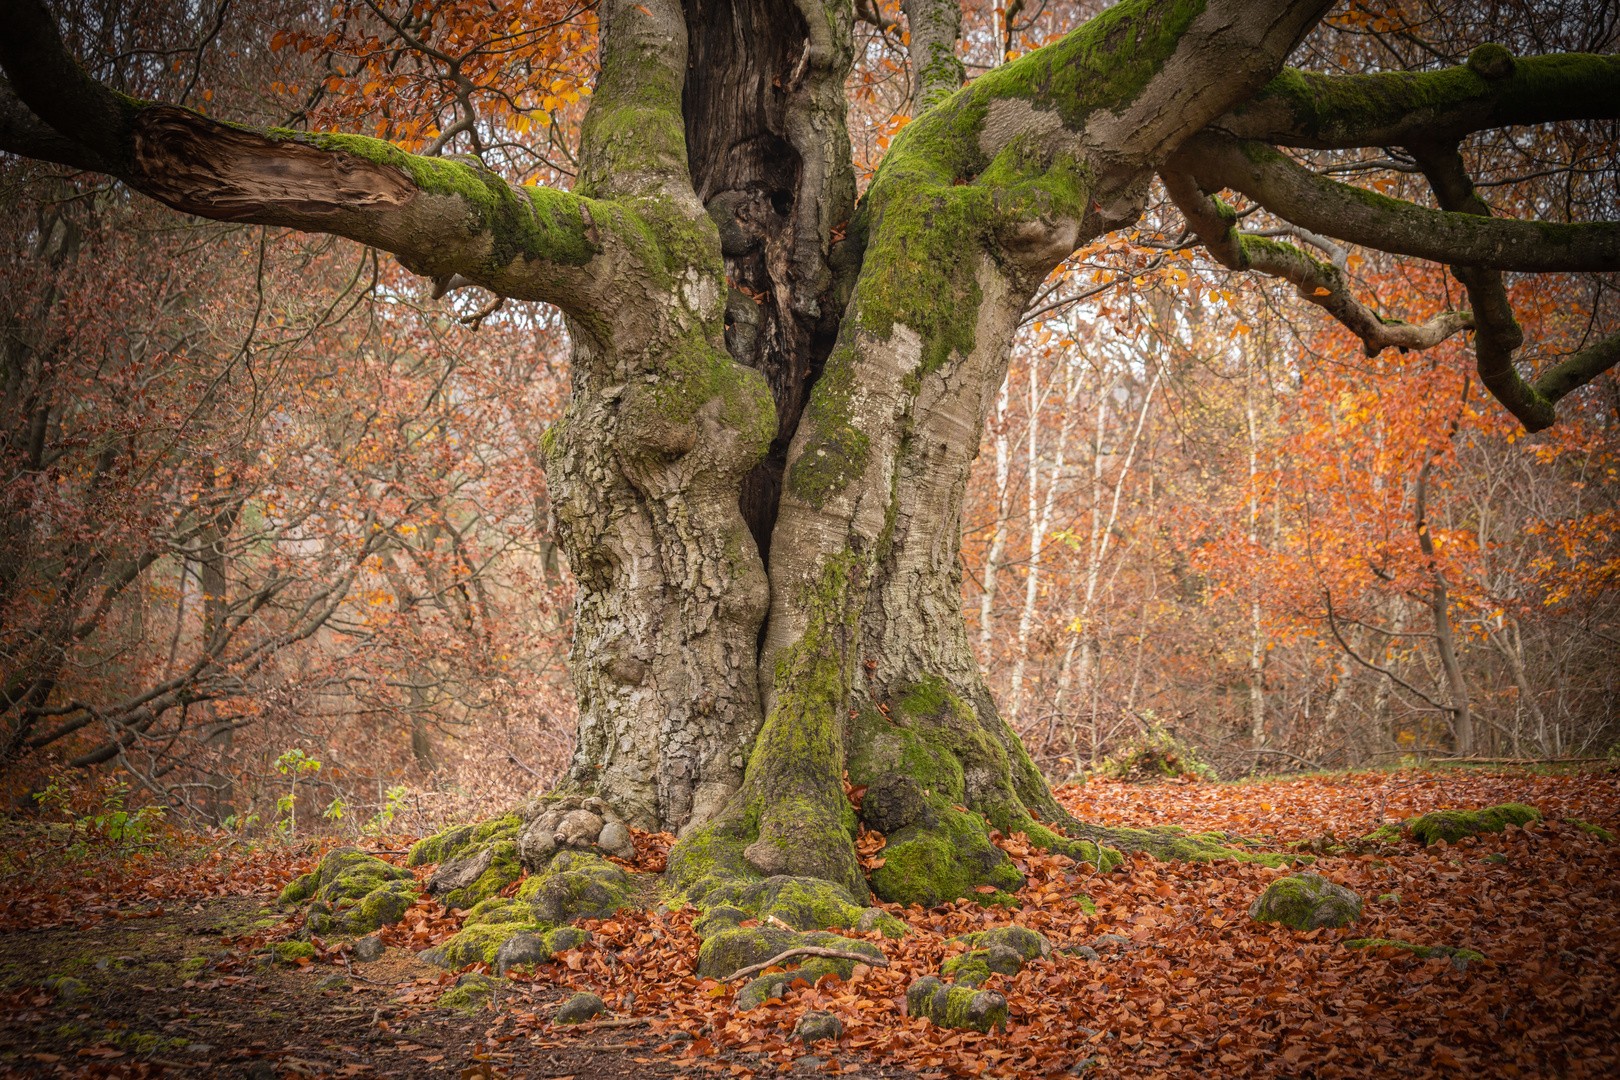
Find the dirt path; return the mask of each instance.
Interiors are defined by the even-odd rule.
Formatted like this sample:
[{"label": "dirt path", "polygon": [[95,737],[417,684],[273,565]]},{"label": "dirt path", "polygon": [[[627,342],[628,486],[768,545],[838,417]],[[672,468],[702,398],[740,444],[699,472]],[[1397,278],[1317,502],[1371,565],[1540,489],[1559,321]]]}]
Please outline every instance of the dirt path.
[{"label": "dirt path", "polygon": [[[437,986],[444,973],[398,948],[367,964],[290,967],[256,963],[224,975],[211,966],[233,955],[232,942],[283,921],[269,900],[228,898],[203,902],[157,917],[107,920],[85,928],[0,933],[0,1075],[100,1077],[367,1077],[432,1078],[513,1077],[591,1080],[632,1076],[733,1075],[759,1067],[750,1054],[708,1058],[705,1067],[682,1067],[670,1053],[654,1056],[654,1038],[633,1028],[513,1033],[529,1014],[547,1017],[572,992],[542,983],[514,984],[495,1006],[468,1014],[409,1002],[427,986]],[[40,988],[56,975],[82,983],[61,994]],[[865,1076],[903,1076],[903,1072],[865,1067]],[[809,1062],[793,1071],[814,1071]]]}]

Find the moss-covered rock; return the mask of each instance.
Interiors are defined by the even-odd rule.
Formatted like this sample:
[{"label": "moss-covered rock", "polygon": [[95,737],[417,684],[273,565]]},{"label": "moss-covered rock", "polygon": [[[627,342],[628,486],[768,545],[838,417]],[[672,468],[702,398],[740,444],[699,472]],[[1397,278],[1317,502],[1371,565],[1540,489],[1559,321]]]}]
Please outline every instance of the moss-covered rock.
[{"label": "moss-covered rock", "polygon": [[1508,803],[1474,811],[1438,811],[1426,814],[1407,823],[1408,829],[1417,840],[1426,845],[1443,839],[1448,843],[1454,843],[1466,836],[1501,832],[1510,824],[1521,827],[1541,817],[1540,811],[1527,805]]},{"label": "moss-covered rock", "polygon": [[295,903],[312,896],[330,908],[345,900],[359,901],[385,883],[396,881],[415,881],[411,873],[352,847],[340,847],[328,852],[315,871],[296,880],[283,890],[281,898],[284,903]]},{"label": "moss-covered rock", "polygon": [[79,979],[64,975],[52,975],[42,981],[41,985],[44,989],[54,992],[59,1003],[65,1003],[73,1001],[83,995],[86,989],[85,984]]},{"label": "moss-covered rock", "polygon": [[[881,962],[884,958],[883,951],[873,943],[855,940],[824,932],[797,933],[772,927],[726,930],[714,934],[702,943],[699,954],[698,973],[709,978],[728,979],[738,970],[767,961],[792,948],[810,946],[857,953]],[[849,977],[855,961],[836,959],[828,959],[843,979]],[[797,959],[789,959],[783,965],[799,963]]]},{"label": "moss-covered rock", "polygon": [[1276,879],[1249,908],[1249,918],[1265,922],[1280,922],[1302,932],[1324,927],[1342,927],[1359,920],[1362,913],[1362,900],[1356,893],[1313,872],[1303,872]]},{"label": "moss-covered rock", "polygon": [[738,929],[741,923],[754,917],[753,913],[728,904],[717,904],[699,916],[692,922],[693,930],[702,938],[707,938],[714,934],[725,931]]},{"label": "moss-covered rock", "polygon": [[571,996],[558,1010],[554,1016],[553,1023],[560,1025],[572,1025],[588,1022],[608,1012],[605,1003],[598,995],[587,992],[578,992]]},{"label": "moss-covered rock", "polygon": [[951,939],[974,949],[987,949],[997,946],[1009,948],[1023,960],[1046,959],[1052,955],[1052,948],[1047,938],[1038,932],[1022,926],[1008,925],[964,934]]},{"label": "moss-covered rock", "polygon": [[[466,927],[441,944],[420,954],[422,961],[453,970],[475,963],[485,963],[499,969],[502,950],[510,941],[521,936],[534,938],[539,946],[524,944],[523,959],[514,959],[510,950],[508,956],[508,964],[544,962],[557,954],[582,945],[590,940],[590,933],[575,926],[553,927],[532,923],[487,923]],[[532,954],[539,959],[527,959]]]},{"label": "moss-covered rock", "polygon": [[295,964],[299,959],[312,960],[317,956],[314,947],[309,941],[281,941],[271,943],[268,947],[272,957],[275,961],[287,964]]},{"label": "moss-covered rock", "polygon": [[1361,837],[1359,841],[1360,844],[1372,844],[1376,843],[1393,844],[1401,842],[1402,838],[1402,827],[1400,823],[1385,823],[1377,829]]},{"label": "moss-covered rock", "polygon": [[524,825],[523,819],[515,813],[487,822],[450,827],[430,837],[424,838],[412,846],[406,860],[406,866],[442,864],[474,846],[496,840],[516,840]]},{"label": "moss-covered rock", "polygon": [[814,1043],[824,1041],[836,1042],[843,1037],[843,1025],[835,1014],[822,1010],[808,1010],[800,1017],[795,1026],[790,1037],[800,1039],[807,1048]]},{"label": "moss-covered rock", "polygon": [[310,898],[314,893],[317,882],[316,873],[310,872],[301,875],[287,884],[279,894],[278,901],[285,906],[292,906]]},{"label": "moss-covered rock", "polygon": [[[473,857],[473,863],[461,867],[461,872],[452,879],[443,881],[437,874],[429,883],[429,892],[434,891],[434,881],[440,881],[443,901],[446,907],[469,909],[485,899],[493,897],[522,877],[523,870],[518,857],[518,847],[515,840],[497,840],[481,846]],[[449,889],[442,888],[451,881],[455,882]],[[468,857],[464,856],[457,863]]]},{"label": "moss-covered rock", "polygon": [[997,1026],[1005,1027],[1008,1015],[1008,1007],[1005,998],[997,992],[979,990],[972,986],[950,985],[933,976],[926,976],[913,982],[907,992],[907,1015],[925,1017],[939,1026],[972,1029],[985,1033]]},{"label": "moss-covered rock", "polygon": [[854,962],[828,958],[806,957],[786,962],[797,966],[787,970],[761,975],[751,980],[739,989],[733,1000],[733,1009],[740,1012],[748,1011],[774,999],[781,999],[788,990],[802,981],[807,985],[813,985],[824,976],[835,975],[841,979],[850,977]]},{"label": "moss-covered rock", "polygon": [[1577,819],[1565,818],[1567,823],[1607,843],[1613,843],[1615,838],[1612,832],[1600,826]]},{"label": "moss-covered rock", "polygon": [[997,945],[986,949],[979,949],[947,959],[941,968],[941,974],[958,985],[976,987],[982,986],[993,974],[1015,975],[1023,968],[1024,960],[1017,952],[1004,946]]},{"label": "moss-covered rock", "polygon": [[1455,970],[1465,970],[1469,962],[1484,960],[1484,955],[1476,951],[1450,946],[1424,946],[1391,939],[1348,939],[1343,942],[1344,947],[1354,949],[1392,947],[1409,952],[1421,959],[1448,958]]},{"label": "moss-covered rock", "polygon": [[421,894],[414,879],[401,879],[384,883],[361,898],[357,904],[332,921],[333,927],[342,933],[355,936],[370,934],[384,926],[398,922]]},{"label": "moss-covered rock", "polygon": [[622,908],[630,905],[633,888],[631,878],[625,871],[598,855],[566,851],[555,856],[544,874],[527,880],[518,890],[517,898],[528,903],[533,919],[538,922],[561,924],[584,918],[606,919]]},{"label": "moss-covered rock", "polygon": [[454,987],[439,997],[436,1002],[439,1007],[467,1012],[472,1012],[482,1007],[496,991],[499,985],[498,980],[482,974],[468,973],[459,977]]},{"label": "moss-covered rock", "polygon": [[897,940],[903,937],[910,931],[910,927],[902,920],[878,907],[870,907],[864,911],[855,928],[863,933],[875,930],[887,938]]}]

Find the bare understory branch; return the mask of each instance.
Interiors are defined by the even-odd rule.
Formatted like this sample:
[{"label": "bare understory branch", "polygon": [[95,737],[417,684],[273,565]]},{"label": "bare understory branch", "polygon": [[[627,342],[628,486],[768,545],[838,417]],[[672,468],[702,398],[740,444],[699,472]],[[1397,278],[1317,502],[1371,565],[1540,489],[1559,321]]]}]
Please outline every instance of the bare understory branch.
[{"label": "bare understory branch", "polygon": [[1292,282],[1304,299],[1322,308],[1359,337],[1368,356],[1374,356],[1386,348],[1427,349],[1474,325],[1469,312],[1444,312],[1421,324],[1387,322],[1353,296],[1344,273],[1337,266],[1317,260],[1296,246],[1237,231],[1235,212],[1204,192],[1189,174],[1166,171],[1162,176],[1167,192],[1215,259],[1230,270],[1255,270]]}]

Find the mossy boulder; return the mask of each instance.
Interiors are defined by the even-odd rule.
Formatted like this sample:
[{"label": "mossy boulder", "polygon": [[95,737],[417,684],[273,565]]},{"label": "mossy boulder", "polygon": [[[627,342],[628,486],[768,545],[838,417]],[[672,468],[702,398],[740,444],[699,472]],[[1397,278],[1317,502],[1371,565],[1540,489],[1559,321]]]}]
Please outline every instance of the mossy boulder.
[{"label": "mossy boulder", "polygon": [[285,964],[296,964],[300,959],[313,961],[316,955],[315,947],[307,941],[282,941],[271,943],[268,947],[273,960]]},{"label": "mossy boulder", "polygon": [[785,962],[798,965],[788,970],[763,974],[751,980],[739,989],[733,1000],[732,1006],[735,1011],[742,1012],[748,1011],[774,999],[781,999],[788,990],[800,982],[813,986],[820,979],[828,975],[834,975],[841,979],[849,977],[854,962],[827,958],[805,957]]},{"label": "mossy boulder", "polygon": [[370,934],[384,926],[399,922],[421,893],[414,879],[401,879],[384,883],[361,898],[357,904],[331,920],[332,927],[341,933],[354,936]]},{"label": "mossy boulder", "polygon": [[553,1019],[553,1023],[559,1025],[571,1025],[589,1022],[599,1016],[605,1015],[608,1011],[601,997],[590,992],[579,992],[571,996],[558,1010]]},{"label": "mossy boulder", "polygon": [[[857,953],[881,962],[885,959],[882,950],[870,942],[854,940],[825,932],[799,933],[772,927],[726,930],[714,934],[704,941],[699,952],[698,972],[701,976],[727,980],[737,971],[769,960],[792,948],[810,946]],[[848,978],[856,961],[839,959],[813,958],[819,960],[825,959],[842,978]],[[798,964],[801,968],[810,961],[791,958],[783,964]]]},{"label": "mossy boulder", "polygon": [[1613,843],[1615,839],[1614,834],[1609,830],[1597,825],[1577,819],[1565,818],[1567,823],[1607,843]]},{"label": "mossy boulder", "polygon": [[507,951],[507,966],[544,962],[557,954],[582,945],[590,940],[590,933],[575,926],[553,927],[531,923],[486,923],[473,926],[464,926],[462,930],[439,945],[420,954],[424,962],[454,970],[473,963],[486,963],[497,969],[501,967],[502,950],[515,938],[534,939],[534,944],[524,939]]},{"label": "mossy boulder", "polygon": [[312,897],[331,907],[344,900],[358,901],[386,883],[396,881],[415,881],[410,872],[352,847],[340,847],[328,852],[315,871],[296,879],[283,889],[280,899],[283,904],[294,904]]},{"label": "mossy boulder", "polygon": [[1401,823],[1390,822],[1361,837],[1359,843],[1364,845],[1378,843],[1391,844],[1400,843],[1403,837]]},{"label": "mossy boulder", "polygon": [[982,986],[994,973],[1015,974],[1022,968],[1022,959],[1014,952],[1003,947],[978,950],[948,958],[941,967],[941,975],[959,985],[975,987]]},{"label": "mossy boulder", "polygon": [[85,993],[86,987],[82,981],[74,977],[62,975],[52,975],[41,982],[42,988],[53,992],[57,999],[58,1003],[67,1003],[77,999]]},{"label": "mossy boulder", "polygon": [[438,998],[436,1004],[441,1008],[454,1009],[465,1012],[472,1012],[482,1007],[496,991],[500,981],[483,974],[467,973],[458,978],[454,987]]},{"label": "mossy boulder", "polygon": [[1249,918],[1264,922],[1280,922],[1297,930],[1308,931],[1323,927],[1343,927],[1360,919],[1363,905],[1361,897],[1351,890],[1329,881],[1317,873],[1307,871],[1286,876],[1273,881],[1263,894],[1254,901],[1249,910]]},{"label": "mossy boulder", "polygon": [[1350,939],[1343,942],[1345,947],[1354,949],[1391,947],[1409,952],[1421,959],[1449,958],[1453,968],[1458,971],[1465,970],[1469,962],[1484,960],[1484,955],[1476,951],[1450,946],[1425,946],[1389,939]]},{"label": "mossy boulder", "polygon": [[[463,856],[444,866],[429,880],[428,890],[442,896],[446,907],[469,909],[484,900],[495,896],[522,877],[523,871],[519,858],[516,840],[499,840],[482,845],[474,853]],[[447,877],[440,877],[454,866],[458,871]]]},{"label": "mossy boulder", "polygon": [[807,1048],[814,1043],[824,1041],[836,1042],[843,1037],[843,1025],[835,1014],[822,1010],[809,1010],[802,1015],[795,1025],[790,1038],[799,1038]]},{"label": "mossy boulder", "polygon": [[951,940],[967,945],[971,949],[987,949],[998,946],[1010,949],[1025,961],[1050,958],[1052,954],[1051,944],[1045,936],[1026,927],[1015,925],[1008,925],[959,935]]},{"label": "mossy boulder", "polygon": [[517,899],[527,902],[535,921],[560,924],[586,918],[606,919],[622,908],[630,905],[633,885],[629,874],[600,856],[581,852],[565,851],[555,857],[543,875],[528,879],[517,893]]},{"label": "mossy boulder", "polygon": [[509,814],[491,821],[450,827],[430,837],[424,838],[412,846],[406,860],[406,866],[441,864],[456,857],[469,848],[492,841],[508,839],[515,841],[524,826],[524,819],[516,814]]},{"label": "mossy boulder", "polygon": [[1535,808],[1521,804],[1508,803],[1473,811],[1436,811],[1408,821],[1407,828],[1415,838],[1426,846],[1443,839],[1448,843],[1455,843],[1465,837],[1485,833],[1500,833],[1510,824],[1521,827],[1543,816]]},{"label": "mossy boulder", "polygon": [[986,1033],[996,1026],[1006,1027],[1008,1007],[1005,997],[997,992],[979,990],[973,986],[951,985],[934,976],[926,976],[913,982],[907,992],[907,1015],[925,1017],[938,1026],[971,1029]]}]

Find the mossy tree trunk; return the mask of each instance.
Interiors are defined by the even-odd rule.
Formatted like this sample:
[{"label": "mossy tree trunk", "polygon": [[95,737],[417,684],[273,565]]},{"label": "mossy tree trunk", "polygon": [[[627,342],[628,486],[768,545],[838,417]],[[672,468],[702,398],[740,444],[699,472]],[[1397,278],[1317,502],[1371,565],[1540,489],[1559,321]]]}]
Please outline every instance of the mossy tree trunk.
[{"label": "mossy tree trunk", "polygon": [[[906,0],[918,115],[900,134],[858,206],[844,109],[855,13],[847,0],[605,0],[600,9],[601,72],[582,133],[580,178],[573,192],[513,186],[471,163],[412,156],[376,139],[229,128],[187,111],[118,97],[88,78],[67,53],[41,0],[6,0],[9,33],[0,40],[0,148],[109,173],[189,214],[337,233],[390,251],[442,291],[468,284],[562,308],[574,338],[572,402],[543,445],[560,540],[580,587],[572,668],[580,703],[580,741],[565,787],[602,796],[632,823],[681,831],[670,872],[681,888],[781,873],[822,879],[868,894],[852,848],[858,824],[841,779],[866,787],[861,816],[889,839],[885,865],[870,882],[886,898],[931,903],[985,886],[1016,888],[1019,875],[988,839],[986,823],[1102,864],[1101,843],[1195,857],[1211,846],[1162,832],[1095,829],[1067,817],[998,711],[968,645],[961,609],[960,531],[964,489],[1021,314],[1044,277],[1081,243],[1137,220],[1156,171],[1214,259],[1287,279],[1376,350],[1427,347],[1475,325],[1472,313],[1448,313],[1422,328],[1385,324],[1352,298],[1341,275],[1292,246],[1245,235],[1213,193],[1225,185],[1315,231],[1489,271],[1612,269],[1620,260],[1614,227],[1507,222],[1369,196],[1304,170],[1269,144],[1335,149],[1457,139],[1483,128],[1620,112],[1620,66],[1604,56],[1515,61],[1503,51],[1478,50],[1467,66],[1423,75],[1335,79],[1282,69],[1283,61],[1330,6],[1326,0],[1127,0],[1063,38],[960,87],[957,4]],[[1615,363],[1620,346],[1604,342],[1524,385],[1507,361],[1493,350],[1491,389],[1530,426],[1544,425],[1554,401]]]}]

